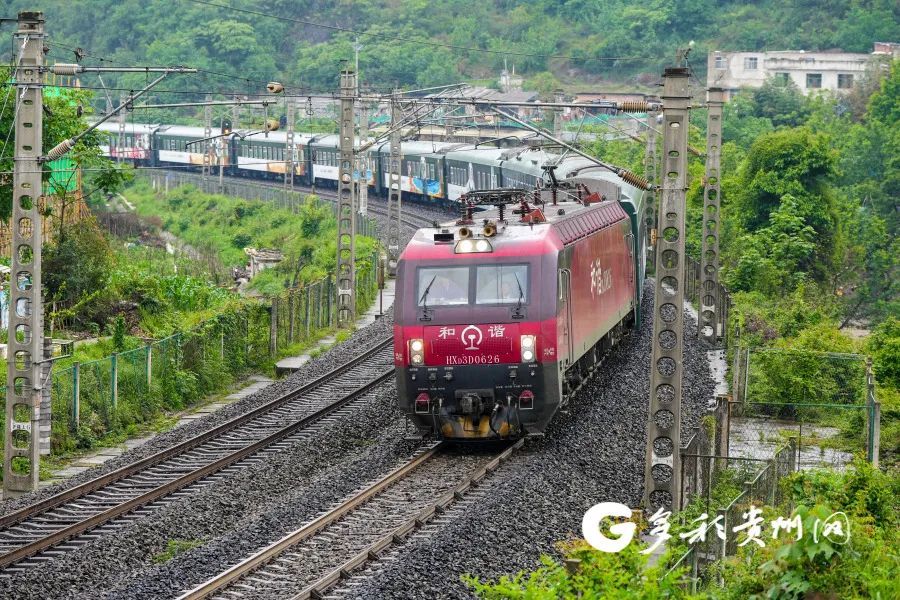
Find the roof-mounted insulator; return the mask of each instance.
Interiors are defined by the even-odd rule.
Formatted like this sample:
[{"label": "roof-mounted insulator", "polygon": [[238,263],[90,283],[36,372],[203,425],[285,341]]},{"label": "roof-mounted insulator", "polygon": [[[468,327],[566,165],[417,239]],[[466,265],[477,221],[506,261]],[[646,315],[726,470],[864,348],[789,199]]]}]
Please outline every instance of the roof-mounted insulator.
[{"label": "roof-mounted insulator", "polygon": [[619,169],[615,172],[621,179],[635,187],[645,190],[651,190],[652,188],[648,180],[632,172],[625,169]]}]

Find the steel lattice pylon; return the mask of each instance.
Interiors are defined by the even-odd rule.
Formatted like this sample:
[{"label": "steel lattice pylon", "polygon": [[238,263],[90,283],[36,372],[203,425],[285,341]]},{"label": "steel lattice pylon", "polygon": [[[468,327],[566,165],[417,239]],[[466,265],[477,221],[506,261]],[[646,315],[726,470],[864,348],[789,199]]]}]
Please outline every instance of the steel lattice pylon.
[{"label": "steel lattice pylon", "polygon": [[355,321],[355,239],[356,211],[354,205],[353,178],[354,154],[354,110],[356,87],[356,73],[352,70],[342,70],[340,81],[340,159],[338,178],[338,206],[337,219],[338,223],[337,258],[337,323],[339,327],[348,327]]},{"label": "steel lattice pylon", "polygon": [[718,281],[719,259],[720,181],[720,163],[722,120],[724,93],[721,88],[709,88],[707,101],[708,109],[707,141],[702,238],[700,305],[698,324],[698,337],[709,345],[716,345],[725,332],[719,330],[720,317],[723,309],[721,305],[726,299],[720,297]]},{"label": "steel lattice pylon", "polygon": [[660,230],[656,247],[656,276],[653,319],[653,331],[650,388],[650,406],[647,429],[644,506],[652,511],[660,507],[679,509],[681,492],[680,467],[683,338],[684,330],[683,321],[685,253],[685,226],[687,171],[687,140],[690,108],[689,71],[683,68],[668,68],[664,74],[663,113],[664,167],[662,181],[662,192],[658,221]]}]

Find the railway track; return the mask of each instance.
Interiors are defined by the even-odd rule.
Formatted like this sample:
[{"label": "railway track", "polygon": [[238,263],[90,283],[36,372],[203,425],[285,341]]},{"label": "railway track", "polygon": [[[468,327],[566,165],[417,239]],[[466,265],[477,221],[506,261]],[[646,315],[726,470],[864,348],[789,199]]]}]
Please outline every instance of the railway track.
[{"label": "railway track", "polygon": [[324,597],[325,590],[348,577],[350,573],[440,514],[507,459],[524,441],[520,441],[489,459],[472,455],[444,454],[441,442],[428,446],[403,465],[355,493],[351,497],[307,524],[199,586],[181,595],[177,600],[199,600],[205,598],[224,600],[287,598],[294,600]]},{"label": "railway track", "polygon": [[19,510],[0,517],[0,568],[6,574],[30,568],[81,546],[136,519],[144,517],[166,504],[193,492],[196,487],[213,483],[306,437],[346,411],[394,375],[392,339],[381,339],[360,355],[305,385],[201,434],[151,456]]}]

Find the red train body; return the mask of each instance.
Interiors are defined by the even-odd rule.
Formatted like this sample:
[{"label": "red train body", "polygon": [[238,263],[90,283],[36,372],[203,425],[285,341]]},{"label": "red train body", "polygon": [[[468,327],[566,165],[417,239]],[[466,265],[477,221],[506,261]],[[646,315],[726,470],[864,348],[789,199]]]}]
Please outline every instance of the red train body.
[{"label": "red train body", "polygon": [[457,225],[419,230],[400,257],[396,291],[394,339],[399,405],[419,431],[453,439],[495,439],[542,433],[568,395],[635,318],[635,247],[631,220],[617,201],[606,201],[587,205],[572,203],[546,207],[548,215],[522,221],[519,217],[482,226]]}]

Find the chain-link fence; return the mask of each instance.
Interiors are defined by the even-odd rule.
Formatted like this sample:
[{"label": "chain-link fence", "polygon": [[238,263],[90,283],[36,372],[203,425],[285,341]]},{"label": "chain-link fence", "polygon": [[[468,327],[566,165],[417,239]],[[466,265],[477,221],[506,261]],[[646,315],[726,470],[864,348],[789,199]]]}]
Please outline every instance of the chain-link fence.
[{"label": "chain-link fence", "polygon": [[880,406],[875,397],[875,388],[869,361],[862,355],[761,348],[737,347],[735,351],[732,372],[732,397],[726,416],[729,454],[751,457],[767,456],[788,438],[797,439],[797,461],[802,469],[825,466],[841,468],[849,462],[855,454],[862,454],[874,463],[878,462]]},{"label": "chain-link fence", "polygon": [[[143,171],[140,175],[148,180],[156,191],[166,193],[180,186],[190,185],[207,194],[218,194],[238,197],[250,200],[256,200],[273,204],[277,207],[297,214],[305,203],[308,193],[292,190],[274,185],[268,185],[256,182],[235,180],[234,178],[223,179],[220,184],[218,177],[205,177],[192,173],[169,171]],[[373,238],[377,236],[376,222],[362,215],[357,214],[356,232]],[[337,203],[326,197],[316,196],[318,203],[328,202],[336,216]]]},{"label": "chain-link fence", "polygon": [[711,575],[710,566],[727,556],[736,555],[738,542],[734,534],[734,527],[746,521],[745,514],[751,505],[757,506],[766,505],[779,506],[784,503],[780,481],[797,469],[795,440],[790,439],[776,451],[770,459],[747,458],[683,452],[681,457],[684,506],[681,515],[686,524],[702,521],[688,539],[689,548],[671,566],[664,577],[668,577],[677,570],[688,567],[687,585],[695,594],[700,583],[707,580]]},{"label": "chain-link fence", "polygon": [[[57,454],[81,448],[90,448],[99,440],[111,434],[124,435],[132,433],[164,412],[180,410],[203,397],[222,389],[248,369],[265,367],[285,348],[297,342],[309,343],[334,326],[336,315],[334,281],[330,278],[281,294],[271,303],[247,303],[207,321],[190,330],[100,359],[54,368],[47,383],[51,391],[51,452]],[[357,305],[360,313],[372,302],[377,291],[374,256],[372,262],[360,261],[357,273]],[[5,396],[5,386],[1,386],[0,397]]]}]

